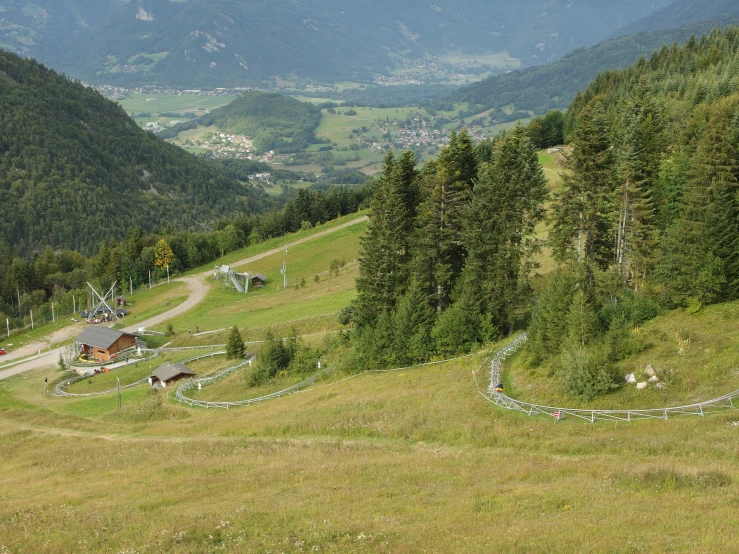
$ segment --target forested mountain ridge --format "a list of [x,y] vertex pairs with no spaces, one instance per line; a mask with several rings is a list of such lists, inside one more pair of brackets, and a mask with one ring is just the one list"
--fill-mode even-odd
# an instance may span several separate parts
[[[525,3],[503,0],[493,2],[440,0],[430,5],[409,0],[348,3],[341,0],[317,1],[190,0],[184,3],[161,0],[104,1],[95,6],[84,0],[64,0],[76,6],[65,15],[52,0],[27,1],[15,0],[16,9],[3,12],[11,27],[0,30],[1,41],[76,77],[113,84],[153,84],[184,88],[208,88],[273,82],[275,76],[332,82],[346,79],[367,80],[374,74],[386,74],[399,57],[413,59],[454,54],[480,54],[506,51],[526,64],[536,64],[559,56],[576,47],[595,43],[624,25],[668,4],[669,0],[611,2],[604,0],[539,0]],[[19,28],[28,30],[19,38]]]
[[180,229],[204,226],[223,215],[254,211],[261,207],[263,191],[243,186],[230,178],[217,166],[166,143],[139,128],[117,104],[107,100],[95,91],[30,61],[0,50],[0,204],[3,216],[0,220],[0,248],[11,247],[21,253],[47,246],[71,248],[89,252],[102,236],[124,237],[128,229],[136,225],[147,231],[164,225]]
[[227,105],[216,109],[192,121],[179,124],[159,134],[163,138],[172,138],[183,130],[194,128],[198,125],[208,126],[215,125],[220,131],[249,136],[258,152],[273,150],[280,152],[298,152],[309,146],[315,139],[314,132],[321,119],[321,111],[313,105],[276,93],[248,91]]
[[606,70],[626,68],[643,56],[648,57],[664,45],[681,44],[692,35],[700,36],[714,29],[739,24],[739,14],[719,20],[704,21],[678,28],[648,32],[613,38],[591,47],[583,48],[571,52],[559,60],[543,65],[516,70],[506,74],[495,76],[459,89],[450,94],[426,103],[432,107],[440,107],[457,102],[467,102],[481,111],[493,108],[499,110],[512,104],[516,110],[531,111],[537,114],[542,114],[551,109],[566,109],[578,91],[583,91],[599,73]]

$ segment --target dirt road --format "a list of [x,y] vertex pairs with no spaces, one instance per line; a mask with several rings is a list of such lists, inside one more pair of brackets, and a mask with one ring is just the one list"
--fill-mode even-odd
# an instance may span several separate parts
[[[32,369],[56,364],[61,352],[61,348],[50,350],[51,345],[66,341],[78,335],[84,328],[85,324],[81,323],[58,330],[50,336],[8,354],[2,362],[10,361],[32,355],[40,350],[42,355],[4,370],[0,370],[0,380],[7,378]],[[185,283],[188,288],[188,298],[181,304],[163,313],[122,329],[127,332],[136,332],[140,327],[148,328],[162,323],[193,308],[205,299],[211,286],[204,279],[213,273],[211,269],[197,274],[176,279]],[[229,265],[235,267],[245,265],[280,252],[284,249],[293,247],[316,239],[368,220],[367,215],[340,225],[259,254],[238,261]]]

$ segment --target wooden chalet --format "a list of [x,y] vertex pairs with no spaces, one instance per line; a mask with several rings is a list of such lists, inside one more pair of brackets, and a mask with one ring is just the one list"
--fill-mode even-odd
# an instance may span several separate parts
[[150,385],[165,387],[169,384],[185,378],[196,376],[196,373],[183,364],[169,362],[165,362],[155,370],[149,379]]
[[100,363],[108,362],[115,357],[119,353],[125,350],[136,346],[136,338],[134,335],[118,330],[102,327],[90,326],[81,333],[76,341],[80,345],[81,353],[91,358]]
[[253,288],[261,288],[265,285],[266,281],[266,277],[264,274],[258,273],[251,278],[251,281]]

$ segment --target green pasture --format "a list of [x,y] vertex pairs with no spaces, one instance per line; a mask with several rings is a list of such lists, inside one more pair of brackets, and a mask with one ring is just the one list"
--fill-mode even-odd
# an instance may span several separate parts
[[[393,129],[398,129],[390,125],[394,119],[402,120],[419,115],[428,116],[425,111],[414,107],[386,108],[373,108],[365,107],[343,108],[339,107],[335,109],[337,113],[331,115],[326,109],[322,110],[322,117],[316,132],[317,138],[328,139],[339,147],[346,146],[356,143],[355,138],[349,138],[349,135],[354,134],[352,130],[366,126],[369,131],[364,135],[376,134],[380,139],[382,133],[379,129],[384,126]],[[349,116],[344,113],[350,109],[356,111],[357,115]]]
[[510,56],[506,50],[501,52],[485,54],[483,55],[458,53],[454,54],[448,54],[440,57],[441,60],[452,63],[459,63],[476,62],[496,68],[503,68],[508,66],[519,67],[521,63],[520,59]]
[[706,307],[696,314],[691,314],[682,309],[671,312],[646,323],[643,327],[631,329],[632,339],[639,349],[636,353],[618,364],[619,372],[625,376],[634,372],[637,381],[646,381],[645,369],[648,363],[652,365],[665,388],[659,389],[650,384],[645,390],[637,390],[634,384],[622,386],[618,391],[599,397],[596,401],[586,405],[569,398],[561,392],[554,368],[523,369],[519,360],[512,363],[509,381],[513,396],[527,401],[549,405],[611,409],[661,408],[696,403],[723,395],[736,389],[739,376],[739,301]]
[[215,96],[196,94],[164,94],[142,93],[133,93],[128,97],[122,100],[115,100],[129,113],[150,113],[154,115],[170,112],[202,114],[209,110],[226,105],[236,98],[235,96]]
[[[366,211],[356,213],[343,216],[323,224],[318,225],[312,229],[299,231],[279,237],[268,239],[259,243],[240,249],[230,253],[210,264],[184,272],[185,275],[211,270],[212,272],[214,265],[232,264],[241,260],[247,258],[278,248],[295,241],[309,237],[317,233],[334,228],[358,219],[367,215]],[[315,241],[307,241],[311,244],[315,244]],[[361,227],[364,223],[360,223],[356,225]],[[336,233],[328,235],[336,237]],[[355,228],[354,224],[349,228]],[[280,266],[283,261],[279,261]],[[344,232],[343,230],[338,233]]]

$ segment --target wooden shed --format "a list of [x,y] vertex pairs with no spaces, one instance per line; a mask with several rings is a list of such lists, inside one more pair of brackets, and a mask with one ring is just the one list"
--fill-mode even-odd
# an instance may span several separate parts
[[119,296],[116,300],[116,306],[119,307],[125,307],[127,303],[127,300],[125,296]]
[[80,345],[81,353],[91,358],[100,363],[108,362],[115,357],[119,353],[125,350],[136,346],[136,336],[119,330],[112,329],[105,327],[96,327],[90,326],[78,337],[76,342]]
[[153,385],[159,384],[159,386],[165,387],[169,384],[185,378],[196,376],[196,373],[183,364],[168,362],[166,362],[157,368],[149,379],[150,384]]
[[265,285],[266,281],[266,277],[264,274],[258,273],[251,278],[252,286],[255,288],[261,288]]

